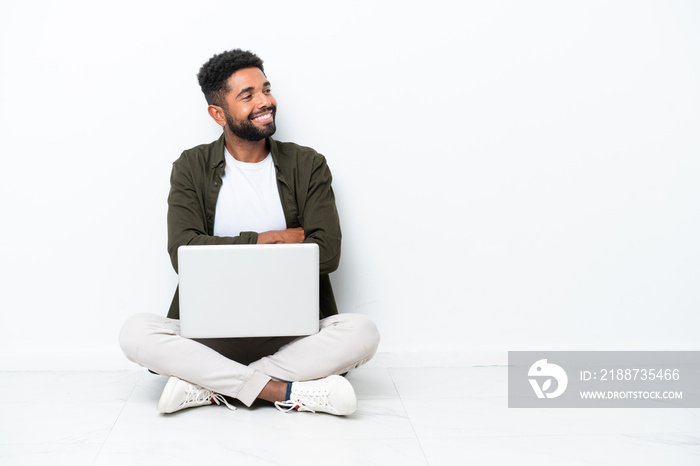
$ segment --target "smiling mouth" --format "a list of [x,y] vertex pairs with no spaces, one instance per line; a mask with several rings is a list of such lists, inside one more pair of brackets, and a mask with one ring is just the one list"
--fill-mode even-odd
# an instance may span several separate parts
[[271,111],[267,111],[263,113],[253,118],[252,119],[251,117],[252,121],[264,123],[272,121],[273,117],[273,112]]

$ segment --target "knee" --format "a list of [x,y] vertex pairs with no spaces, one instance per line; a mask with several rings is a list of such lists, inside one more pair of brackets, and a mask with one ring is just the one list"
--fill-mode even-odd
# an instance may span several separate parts
[[157,315],[143,313],[130,316],[124,323],[121,328],[119,334],[119,343],[122,350],[130,359],[135,358],[144,339],[151,333],[154,326],[154,319],[159,319]]
[[380,335],[377,327],[373,320],[366,316],[361,314],[344,314],[348,319],[355,333],[354,339],[354,344],[359,346],[364,355],[371,357],[376,353],[380,339]]

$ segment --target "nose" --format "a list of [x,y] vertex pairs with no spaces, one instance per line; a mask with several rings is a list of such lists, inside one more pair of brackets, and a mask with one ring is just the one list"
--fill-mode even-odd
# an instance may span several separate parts
[[272,101],[270,96],[266,94],[262,93],[261,93],[259,98],[257,100],[257,107],[260,108],[265,108],[271,105]]

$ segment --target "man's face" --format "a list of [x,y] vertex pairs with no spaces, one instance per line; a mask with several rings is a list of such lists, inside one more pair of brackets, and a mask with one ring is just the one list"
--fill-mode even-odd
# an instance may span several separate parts
[[235,136],[248,141],[258,141],[273,135],[276,130],[275,120],[276,110],[276,101],[271,93],[270,83],[259,68],[245,68],[234,73],[228,80],[229,92],[226,96],[226,106],[222,107],[226,120],[226,125]]

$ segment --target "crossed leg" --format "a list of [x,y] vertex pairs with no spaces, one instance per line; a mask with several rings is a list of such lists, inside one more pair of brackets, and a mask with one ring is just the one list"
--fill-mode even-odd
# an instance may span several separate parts
[[[119,338],[121,347],[128,359],[161,375],[173,376],[217,393],[236,398],[249,407],[257,397],[269,401],[284,401],[287,390],[287,382],[307,381],[344,373],[369,361],[376,352],[379,340],[379,333],[371,320],[361,314],[340,314],[320,320],[318,334],[295,339],[272,354],[245,365],[228,358],[221,353],[197,341],[181,337],[179,333],[179,321],[152,314],[138,314],[129,318],[122,327]],[[235,346],[236,340],[232,339],[231,344]]]

